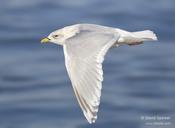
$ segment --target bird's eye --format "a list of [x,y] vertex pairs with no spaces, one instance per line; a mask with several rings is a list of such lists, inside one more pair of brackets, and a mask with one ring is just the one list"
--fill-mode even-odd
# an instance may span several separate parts
[[54,38],[58,37],[60,35],[54,35]]

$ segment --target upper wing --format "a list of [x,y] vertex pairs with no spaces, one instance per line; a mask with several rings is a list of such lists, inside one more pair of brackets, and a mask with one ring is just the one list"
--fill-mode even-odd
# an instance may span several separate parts
[[104,59],[104,56],[108,49],[118,40],[119,36],[117,35],[106,33],[82,31],[75,36],[67,40],[64,45],[64,50],[66,67],[70,78],[72,83],[73,89],[81,108],[83,112],[89,123],[94,123],[97,118],[97,114],[98,108],[100,101],[101,91],[103,78],[102,63]]

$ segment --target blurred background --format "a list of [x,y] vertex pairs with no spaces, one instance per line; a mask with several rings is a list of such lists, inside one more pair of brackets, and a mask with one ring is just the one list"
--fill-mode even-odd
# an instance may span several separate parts
[[[0,128],[90,128],[94,127],[99,128],[156,128],[174,128],[175,126],[175,44],[175,0],[93,0],[4,0],[0,0]],[[50,43],[44,45],[40,44],[40,39],[46,36],[52,31],[62,27],[78,23],[91,23],[121,28],[130,31],[135,31],[149,29],[154,30],[160,40],[157,42],[149,42],[136,46],[123,46],[115,49],[111,49],[106,56],[103,66],[104,70],[104,80],[100,108],[98,114],[98,119],[95,124],[89,125],[81,111],[74,95],[64,64],[64,59],[62,47]],[[152,124],[148,125],[147,122],[154,122],[154,120],[148,120],[142,119],[147,116],[156,116],[169,117],[171,119],[159,121],[165,123],[161,125]]]

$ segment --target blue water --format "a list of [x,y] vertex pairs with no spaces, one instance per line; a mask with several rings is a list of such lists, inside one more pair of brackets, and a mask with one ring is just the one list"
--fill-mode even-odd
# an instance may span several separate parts
[[[67,0],[62,1],[56,0],[1,0],[0,3],[0,128],[93,128],[159,128],[175,128],[175,35],[175,0],[110,0],[77,0],[73,1]],[[81,111],[72,90],[71,84],[65,69],[63,52],[62,47],[50,43],[45,45],[40,44],[40,39],[56,29],[76,23],[91,23],[98,24],[125,29],[129,31],[134,31],[148,29],[154,30],[157,33],[159,40],[158,42],[148,42],[144,44],[133,47],[129,46],[123,46],[110,50],[107,55],[103,64],[104,72],[104,78],[100,109],[98,113],[98,119],[96,123],[92,125],[88,124]],[[151,122],[140,118],[144,116],[159,116],[168,117],[172,118],[161,122],[169,122],[172,124],[166,125],[147,125],[146,122]]]

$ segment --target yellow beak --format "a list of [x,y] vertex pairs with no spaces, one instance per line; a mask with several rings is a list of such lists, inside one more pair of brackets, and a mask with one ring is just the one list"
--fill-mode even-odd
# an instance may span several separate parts
[[43,38],[41,41],[41,43],[48,43],[50,39],[48,38]]

